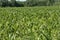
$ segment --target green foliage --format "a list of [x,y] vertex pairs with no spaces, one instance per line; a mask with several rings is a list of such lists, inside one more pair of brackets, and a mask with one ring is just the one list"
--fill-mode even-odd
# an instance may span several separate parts
[[55,1],[57,0],[27,0],[23,2],[14,0],[9,1],[7,0],[0,0],[0,8],[1,6],[5,7],[9,6],[14,7],[19,7],[23,6],[21,7],[28,6],[51,6],[55,4],[55,2],[59,1],[60,0]]
[[16,8],[17,7],[13,8],[14,7],[10,8],[0,8],[0,40],[60,40],[60,8],[59,10],[58,6],[53,6],[55,7],[27,7],[21,8],[23,7],[19,8],[20,7]]

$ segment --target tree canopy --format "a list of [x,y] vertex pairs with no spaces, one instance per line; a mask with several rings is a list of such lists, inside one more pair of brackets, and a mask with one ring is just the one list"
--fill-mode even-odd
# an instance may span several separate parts
[[26,6],[46,6],[53,5],[55,2],[55,0],[27,0],[23,2],[15,0],[0,0],[0,6],[4,7],[8,6],[12,6],[13,7],[14,6],[19,7],[23,6],[21,7]]

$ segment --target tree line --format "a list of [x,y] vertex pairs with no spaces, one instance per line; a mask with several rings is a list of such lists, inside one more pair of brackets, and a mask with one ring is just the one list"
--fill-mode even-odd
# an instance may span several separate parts
[[54,5],[55,1],[56,0],[27,0],[23,2],[14,0],[9,0],[11,1],[5,0],[0,0],[0,7],[18,7],[31,6],[49,6]]

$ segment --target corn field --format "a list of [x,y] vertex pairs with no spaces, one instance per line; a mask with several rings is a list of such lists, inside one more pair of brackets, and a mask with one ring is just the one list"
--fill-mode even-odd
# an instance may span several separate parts
[[0,40],[60,40],[60,8],[58,6],[54,7],[56,6],[52,7],[21,7],[15,8],[17,7],[10,7],[12,8],[8,7],[4,8],[0,8]]

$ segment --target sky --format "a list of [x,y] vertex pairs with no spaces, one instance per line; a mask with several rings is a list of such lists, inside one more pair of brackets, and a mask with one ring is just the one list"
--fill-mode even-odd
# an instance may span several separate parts
[[[25,0],[15,0],[18,1],[27,1]],[[7,0],[10,1],[12,0]]]
[[15,0],[18,1],[27,1],[25,0]]

